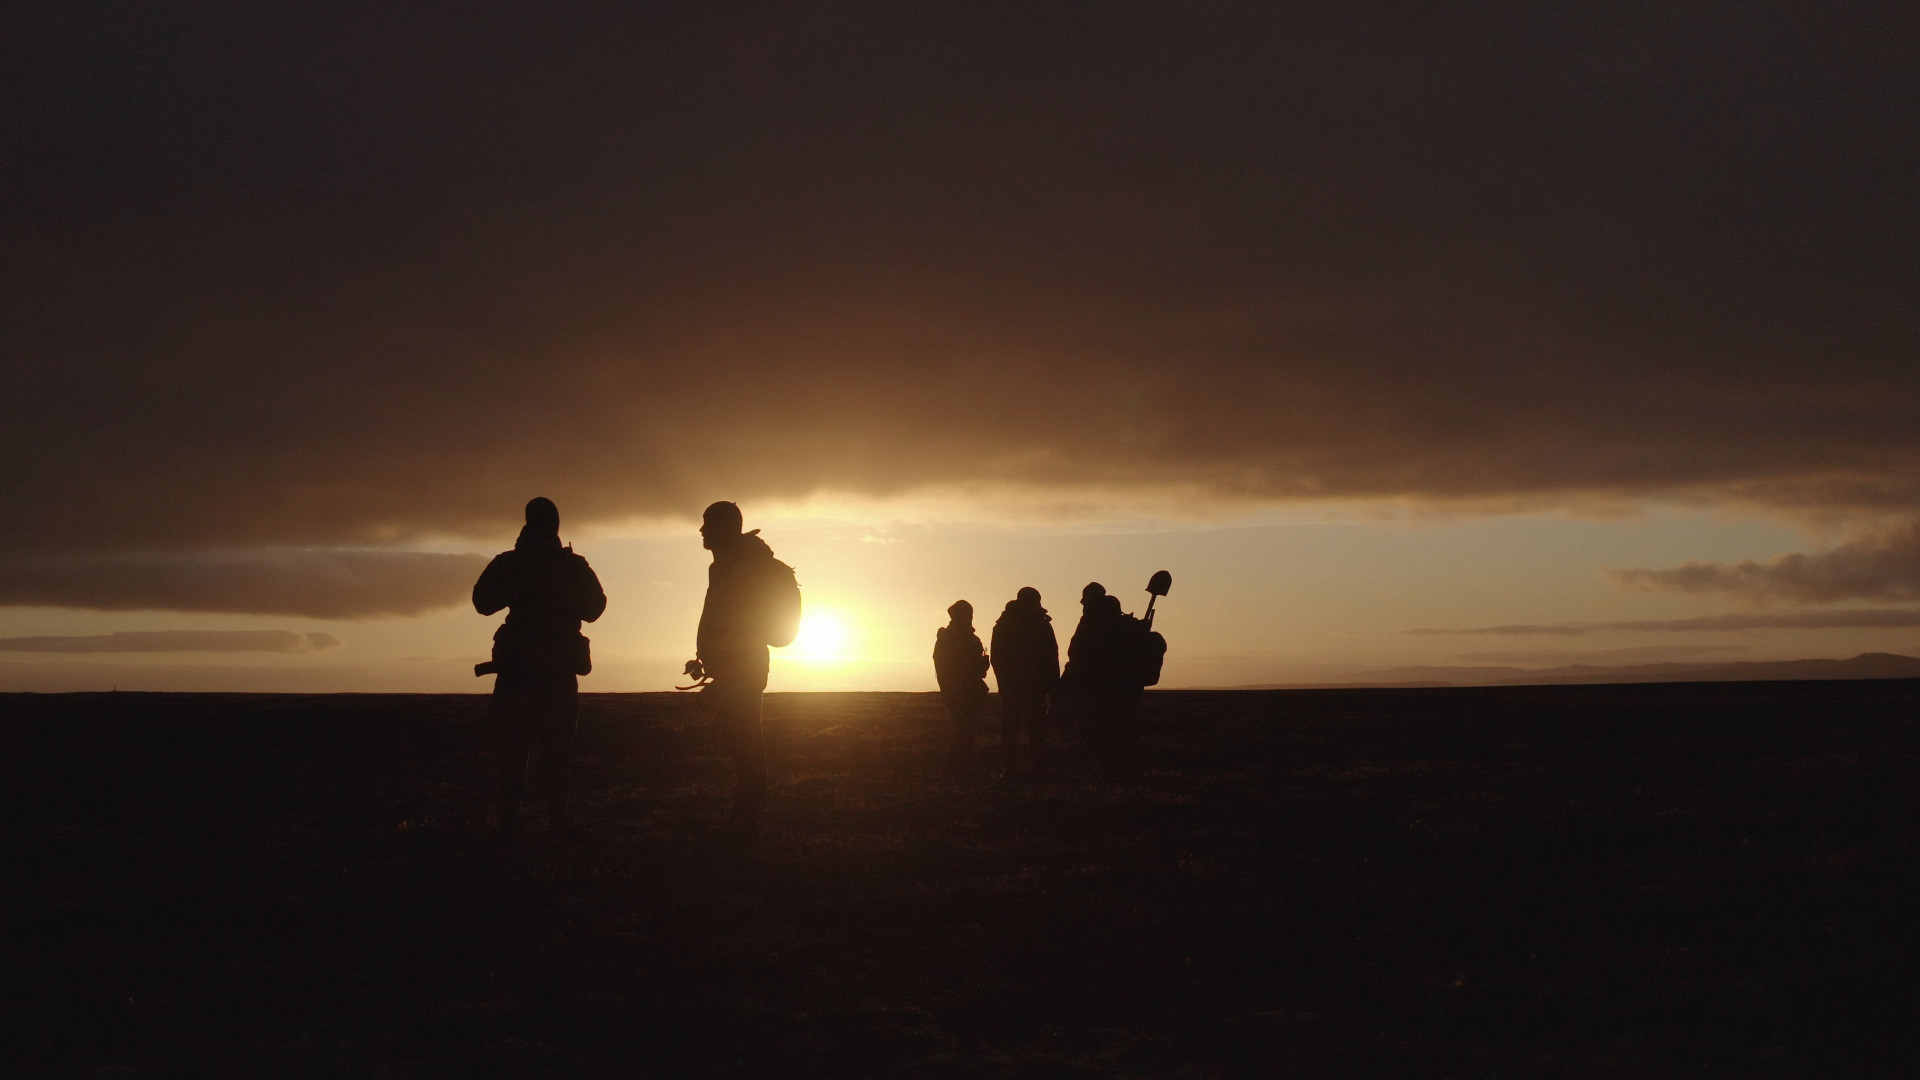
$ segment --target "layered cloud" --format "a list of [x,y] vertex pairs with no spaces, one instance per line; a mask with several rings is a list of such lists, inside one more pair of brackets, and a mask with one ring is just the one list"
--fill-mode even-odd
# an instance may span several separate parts
[[1920,627],[1920,610],[1858,609],[1718,614],[1675,619],[1499,625],[1468,628],[1415,628],[1403,632],[1413,636],[1452,636],[1461,635],[1570,637],[1609,632],[1715,632],[1772,629],[1816,630]]
[[1644,664],[1735,657],[1747,650],[1744,646],[1716,645],[1652,645],[1598,650],[1502,650],[1459,653],[1448,658],[1454,661],[1479,664],[1490,663],[1535,666]]
[[0,604],[61,606],[102,610],[168,610],[340,618],[414,614],[463,602],[486,560],[478,555],[370,550],[300,549],[17,557],[0,562]]
[[1668,569],[1630,569],[1609,571],[1609,576],[1624,586],[1642,591],[1728,594],[1756,602],[1775,601],[1818,603],[1853,600],[1912,601],[1920,598],[1920,523],[1892,533],[1861,539],[1822,552],[1785,554],[1766,561],[1748,560],[1730,563],[1692,562]]
[[338,647],[342,643],[334,634],[323,632],[298,632],[283,630],[169,630],[131,632],[78,636],[43,636],[0,638],[0,652],[91,654],[204,652],[230,653],[237,652],[295,653],[318,652]]
[[[9,102],[0,417],[0,601],[348,613],[413,610],[453,594],[451,583],[304,594],[270,573],[257,600],[124,554],[405,544],[423,537],[509,535],[527,495],[555,497],[570,523],[695,513],[710,499],[1024,489],[1193,503],[1374,499],[1540,505],[1655,496],[1851,511],[1913,506],[1920,493],[1920,304],[1916,304],[1915,69],[1899,38],[1867,12],[1435,8],[1378,20],[1334,6],[1108,4],[1092,19],[1024,6],[786,5],[748,16],[693,9],[667,20],[627,5],[463,20],[457,35],[428,10],[399,7],[347,20],[268,7],[222,21],[162,6],[97,20],[55,5],[10,22],[0,86]],[[122,577],[30,569],[93,553]]]

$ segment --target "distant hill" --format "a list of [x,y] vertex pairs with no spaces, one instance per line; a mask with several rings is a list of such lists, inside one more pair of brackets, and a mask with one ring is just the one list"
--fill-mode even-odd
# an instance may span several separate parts
[[1337,681],[1248,684],[1204,689],[1372,688],[1678,682],[1719,682],[1920,678],[1920,658],[1889,653],[1864,653],[1848,659],[1808,659],[1784,661],[1687,663],[1677,662],[1621,666],[1571,665],[1538,669],[1498,666],[1412,666],[1346,674]]

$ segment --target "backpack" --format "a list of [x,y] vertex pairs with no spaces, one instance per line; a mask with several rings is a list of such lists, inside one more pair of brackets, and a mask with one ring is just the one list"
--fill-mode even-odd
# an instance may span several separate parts
[[801,594],[793,568],[778,559],[771,559],[763,581],[759,584],[757,600],[761,611],[767,646],[784,647],[790,645],[797,636],[801,619]]
[[1155,685],[1159,682],[1167,645],[1165,638],[1159,632],[1144,628],[1144,624],[1139,624],[1142,632],[1136,635],[1133,647],[1136,680],[1142,687]]

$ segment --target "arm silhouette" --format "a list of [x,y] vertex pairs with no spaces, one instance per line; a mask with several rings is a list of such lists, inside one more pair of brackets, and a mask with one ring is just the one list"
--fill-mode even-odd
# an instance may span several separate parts
[[492,560],[483,571],[473,588],[472,599],[476,611],[483,616],[489,616],[509,606],[511,602],[511,574],[508,566],[510,553],[503,553]]
[[607,601],[603,588],[596,574],[584,558],[576,556],[574,587],[574,598],[576,614],[585,622],[595,622],[604,612]]

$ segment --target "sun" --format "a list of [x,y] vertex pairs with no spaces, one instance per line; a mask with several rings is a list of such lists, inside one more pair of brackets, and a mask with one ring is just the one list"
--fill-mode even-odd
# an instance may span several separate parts
[[849,636],[845,622],[838,615],[829,613],[814,613],[803,616],[796,638],[792,645],[792,653],[799,657],[812,660],[842,660],[842,652]]

